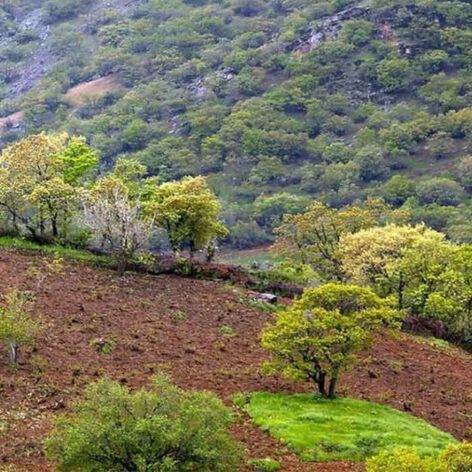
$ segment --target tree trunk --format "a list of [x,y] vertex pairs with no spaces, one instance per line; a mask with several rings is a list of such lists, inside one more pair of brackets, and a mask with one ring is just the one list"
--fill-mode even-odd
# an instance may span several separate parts
[[330,380],[329,384],[329,388],[327,397],[331,399],[335,398],[336,389],[337,381],[338,380],[337,377],[332,377]]
[[326,377],[325,373],[319,372],[316,377],[315,383],[317,384],[318,392],[324,397],[326,396],[325,381]]
[[119,276],[124,276],[125,273],[127,268],[128,263],[127,262],[128,260],[126,255],[122,255],[122,254],[117,257],[117,269]]
[[35,228],[31,226],[27,225],[26,227],[30,232],[33,240],[37,242],[40,242],[41,240],[38,236]]
[[40,211],[39,222],[40,234],[42,238],[44,238],[45,232],[45,224],[44,220],[43,213],[44,212]]
[[59,235],[57,222],[57,218],[58,217],[54,216],[51,221],[53,237],[56,239],[57,239],[58,235]]
[[403,279],[403,275],[401,273],[400,276],[398,287],[398,309],[401,310],[403,309],[403,305],[404,291],[405,283]]
[[13,365],[17,364],[18,358],[18,352],[19,348],[18,344],[14,342],[10,342],[9,349],[10,360]]

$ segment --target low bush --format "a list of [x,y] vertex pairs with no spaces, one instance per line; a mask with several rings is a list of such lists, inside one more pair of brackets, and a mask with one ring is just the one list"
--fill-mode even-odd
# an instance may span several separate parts
[[410,448],[402,448],[391,451],[387,450],[367,460],[366,465],[366,472],[468,472],[472,471],[472,443],[465,442],[458,444],[449,444],[438,457],[422,457],[414,450]]
[[472,442],[464,442],[462,443],[448,446],[440,456],[440,460],[446,472],[468,472],[472,471]]
[[260,472],[273,472],[277,471],[281,469],[281,465],[278,461],[268,457],[264,458],[258,459],[249,459],[248,464],[252,470]]
[[378,455],[368,460],[366,464],[366,472],[440,472],[440,470],[435,463],[434,459],[430,458],[421,458],[415,451],[408,449],[397,449],[392,452],[388,451],[384,451]]
[[177,388],[164,376],[154,379],[152,391],[142,390],[133,393],[118,383],[108,380],[102,380],[90,386],[86,391],[85,400],[75,405],[71,414],[57,418],[53,432],[45,442],[46,455],[55,462],[59,471],[76,471],[91,472],[106,470],[119,472],[159,470],[169,472],[197,471],[231,472],[237,469],[240,456],[240,448],[231,438],[226,430],[232,420],[229,410],[211,393],[185,392]]

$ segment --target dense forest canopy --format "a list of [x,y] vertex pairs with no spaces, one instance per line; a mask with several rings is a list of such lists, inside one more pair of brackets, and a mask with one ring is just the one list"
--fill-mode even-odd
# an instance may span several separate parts
[[224,202],[225,221],[231,230],[228,241],[239,248],[267,241],[284,213],[300,213],[313,198],[337,208],[378,195],[396,207],[409,206],[415,222],[423,222],[456,240],[472,242],[471,214],[472,170],[471,144],[472,120],[470,71],[472,63],[472,5],[467,1],[417,0],[327,0],[146,0],[142,1],[6,0],[0,8],[0,111],[1,143],[6,146],[28,134],[61,130],[84,136],[99,154],[103,168],[111,168],[119,157],[138,159],[160,183],[190,175],[206,175],[210,186]]

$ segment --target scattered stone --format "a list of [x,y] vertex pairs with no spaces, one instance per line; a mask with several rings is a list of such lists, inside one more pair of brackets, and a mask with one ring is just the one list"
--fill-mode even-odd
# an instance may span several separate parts
[[257,293],[253,296],[256,300],[271,304],[276,304],[278,300],[278,298],[276,295],[268,293]]

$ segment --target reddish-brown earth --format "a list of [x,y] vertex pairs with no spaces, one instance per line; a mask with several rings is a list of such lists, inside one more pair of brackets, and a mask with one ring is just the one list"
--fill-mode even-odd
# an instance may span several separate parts
[[[133,388],[145,385],[157,370],[170,370],[176,383],[186,389],[210,389],[228,401],[234,392],[255,390],[290,391],[308,390],[309,385],[294,385],[281,379],[260,376],[258,368],[265,355],[258,343],[261,329],[273,316],[245,305],[243,290],[222,283],[169,276],[130,275],[120,278],[110,271],[66,263],[62,273],[48,276],[39,292],[35,312],[42,319],[43,328],[34,347],[24,349],[18,370],[7,365],[5,352],[0,352],[0,464],[13,464],[18,471],[49,471],[54,470],[42,455],[41,442],[49,427],[52,415],[66,411],[71,402],[79,398],[85,386],[105,374]],[[405,409],[461,439],[472,433],[472,356],[459,350],[435,347],[425,341],[401,333],[396,340],[384,334],[354,371],[344,377],[340,387],[341,392]],[[301,471],[340,472],[361,470],[359,465],[341,463],[319,464],[301,464],[294,455],[253,425],[246,418],[233,426],[234,436],[244,442],[252,457],[273,457],[282,460],[284,471]],[[0,256],[1,293],[10,287],[32,290],[35,284],[28,272],[30,265],[41,266],[45,261],[39,257],[3,252]],[[90,343],[98,338],[114,341],[115,347],[110,354],[99,354]],[[230,325],[238,334],[234,337],[224,337],[217,328]]]

